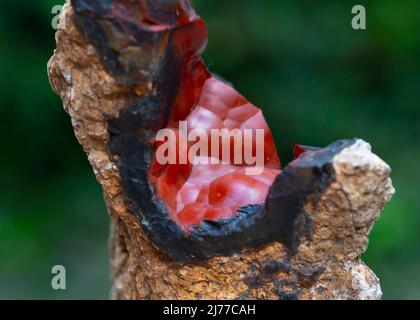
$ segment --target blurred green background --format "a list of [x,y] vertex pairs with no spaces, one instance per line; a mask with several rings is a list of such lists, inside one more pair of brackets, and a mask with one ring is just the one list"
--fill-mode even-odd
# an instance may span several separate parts
[[[212,70],[232,82],[238,90],[258,106],[262,107],[274,133],[283,163],[290,162],[293,144],[298,143],[317,146],[324,146],[340,138],[359,137],[371,142],[375,152],[392,166],[392,176],[397,192],[373,230],[365,260],[381,279],[385,299],[420,298],[420,160],[420,1],[379,1],[325,1],[235,0],[194,0],[198,12],[208,23],[210,39],[205,59]],[[62,108],[60,99],[51,91],[46,74],[46,64],[55,47],[51,8],[64,2],[53,0],[22,1],[2,0],[0,4],[0,135],[1,139],[0,178],[0,298],[108,299],[110,286],[107,248],[108,220],[101,192],[85,156],[73,135],[70,121]],[[67,291],[51,290],[51,267],[57,263],[67,268]],[[351,7],[363,3],[367,10],[367,31],[356,31],[351,28]]]

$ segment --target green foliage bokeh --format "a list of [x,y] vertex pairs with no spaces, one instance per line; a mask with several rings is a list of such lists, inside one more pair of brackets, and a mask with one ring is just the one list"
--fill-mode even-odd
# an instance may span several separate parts
[[[375,153],[391,164],[396,195],[386,208],[372,232],[369,249],[364,259],[380,278],[385,299],[420,298],[420,172],[417,167],[420,157],[420,37],[420,1],[335,1],[223,0],[194,0],[198,13],[206,19],[209,29],[209,43],[205,59],[211,70],[232,82],[239,91],[263,110],[277,140],[282,163],[290,162],[293,143],[324,146],[340,138],[360,137],[371,143]],[[0,5],[0,125],[1,147],[0,167],[0,298],[47,298],[60,299],[83,298],[108,298],[110,285],[107,250],[108,220],[101,192],[84,154],[74,137],[69,119],[62,109],[60,99],[50,90],[45,67],[55,47],[51,8],[63,2],[51,0],[23,1],[1,0]],[[357,32],[351,28],[351,7],[356,4],[364,4],[367,10],[367,30]],[[67,266],[67,291],[51,290],[51,267],[56,264]]]

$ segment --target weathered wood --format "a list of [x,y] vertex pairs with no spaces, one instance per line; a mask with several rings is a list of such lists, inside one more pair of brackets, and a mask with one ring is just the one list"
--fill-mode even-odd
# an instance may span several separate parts
[[[50,81],[53,88],[62,98],[65,110],[70,115],[76,136],[88,156],[98,181],[102,185],[111,220],[111,235],[110,240],[113,283],[112,297],[116,299],[236,299],[243,298],[272,299],[380,299],[381,291],[377,277],[359,258],[368,246],[368,234],[384,206],[392,197],[394,190],[391,183],[389,166],[371,152],[370,146],[362,140],[352,140],[324,160],[326,165],[321,168],[330,180],[324,187],[313,191],[305,200],[298,216],[293,221],[295,248],[279,241],[229,255],[214,257],[204,261],[185,263],[175,262],[153,245],[140,223],[138,216],[132,214],[127,205],[116,160],[110,153],[108,147],[109,138],[108,119],[117,117],[133,93],[132,88],[120,82],[106,70],[96,49],[79,31],[74,24],[74,12],[68,1],[61,15],[61,25],[56,35],[57,48],[48,66]],[[290,166],[291,170],[302,171],[315,155],[311,154]],[[142,87],[136,87],[136,95],[146,95],[154,88],[147,83]]]

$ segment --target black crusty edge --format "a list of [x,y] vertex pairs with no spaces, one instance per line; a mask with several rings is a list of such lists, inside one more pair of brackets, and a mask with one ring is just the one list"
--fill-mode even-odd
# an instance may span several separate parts
[[[135,23],[112,16],[112,2],[117,0],[72,0],[75,24],[87,41],[95,47],[106,70],[120,83],[133,89],[127,97],[127,104],[117,117],[108,120],[109,140],[107,146],[110,155],[118,167],[124,196],[129,212],[139,217],[140,223],[155,247],[168,254],[171,259],[178,262],[191,262],[204,260],[216,256],[228,256],[245,250],[262,246],[277,241],[283,242],[291,253],[296,252],[301,236],[310,236],[312,224],[311,216],[304,211],[304,205],[309,198],[317,198],[335,179],[335,172],[332,164],[334,157],[344,149],[355,143],[356,139],[338,141],[323,149],[306,152],[283,169],[273,184],[264,205],[249,205],[238,210],[238,214],[232,219],[214,222],[204,221],[188,234],[184,233],[177,224],[173,222],[164,204],[156,195],[153,187],[148,178],[149,167],[155,151],[151,138],[161,129],[165,127],[181,81],[183,58],[177,54],[171,41],[172,35],[181,29],[175,25],[167,32],[152,32],[142,29]],[[160,56],[155,52],[147,77],[121,64],[118,52],[109,47],[109,34],[104,31],[104,21],[134,38],[138,46],[159,46],[165,37],[169,36],[164,54]],[[134,93],[134,88],[139,85],[144,85],[151,80],[153,85],[155,92],[146,96],[138,96]],[[164,1],[152,0],[149,5],[157,16]]]

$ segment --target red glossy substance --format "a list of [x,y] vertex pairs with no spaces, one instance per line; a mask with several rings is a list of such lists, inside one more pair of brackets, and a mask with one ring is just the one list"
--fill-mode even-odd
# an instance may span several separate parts
[[[185,58],[184,71],[180,88],[170,119],[168,126],[177,132],[178,148],[181,137],[178,131],[179,121],[185,120],[188,124],[188,130],[199,129],[205,129],[209,135],[209,146],[211,151],[210,134],[210,129],[264,129],[264,166],[262,173],[258,175],[247,175],[245,171],[248,165],[244,164],[237,165],[233,163],[234,148],[231,143],[231,162],[218,164],[185,164],[161,165],[155,159],[151,166],[150,178],[156,189],[157,195],[166,205],[174,221],[186,231],[190,230],[192,226],[197,225],[204,220],[209,220],[213,221],[230,218],[236,215],[239,208],[251,204],[260,204],[264,203],[270,187],[280,170],[280,163],[271,133],[261,111],[250,103],[234,89],[211,75],[201,60],[200,55],[204,49],[207,39],[207,31],[202,19],[197,18],[173,33],[175,47],[180,55]],[[186,149],[178,152],[186,153],[193,143],[188,143]],[[192,13],[180,15],[186,20],[185,16],[197,17]],[[220,150],[218,159],[222,160],[222,154]],[[255,141],[253,141],[253,151],[255,152]],[[203,155],[208,157],[213,155]]]
[[306,152],[307,152],[307,148],[303,147],[305,146],[299,145],[295,145],[293,151],[294,159],[296,159],[302,154]]
[[301,155],[309,151],[316,151],[320,149],[316,147],[305,146],[296,144],[294,147],[293,154],[295,159],[299,158],[300,156]]

